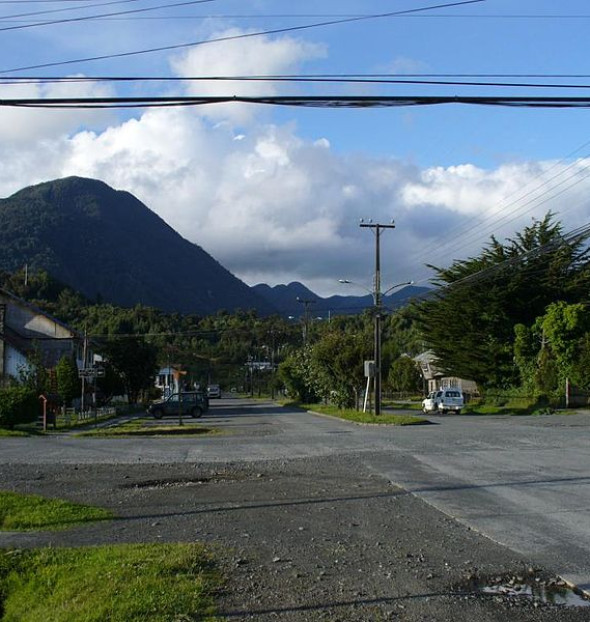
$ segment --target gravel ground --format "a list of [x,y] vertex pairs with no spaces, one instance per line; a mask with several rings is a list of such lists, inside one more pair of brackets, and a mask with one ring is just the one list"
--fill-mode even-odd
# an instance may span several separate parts
[[246,464],[102,465],[59,466],[1,465],[0,488],[63,498],[108,507],[116,513],[119,519],[54,533],[0,533],[1,547],[63,546],[129,542],[202,541],[212,546],[227,580],[219,601],[220,620],[359,621],[400,620],[411,622],[509,621],[570,622],[590,620],[590,608],[554,606],[530,598],[483,595],[474,590],[475,582],[531,578],[534,584],[543,586],[553,579],[549,569],[536,568],[531,562],[459,524],[366,468],[361,455]]

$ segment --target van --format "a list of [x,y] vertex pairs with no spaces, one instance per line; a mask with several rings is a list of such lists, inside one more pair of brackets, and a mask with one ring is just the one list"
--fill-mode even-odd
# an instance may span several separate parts
[[431,392],[422,402],[422,408],[424,413],[429,413],[438,412],[445,415],[448,411],[459,415],[464,405],[464,398],[462,393],[457,389],[451,388]]

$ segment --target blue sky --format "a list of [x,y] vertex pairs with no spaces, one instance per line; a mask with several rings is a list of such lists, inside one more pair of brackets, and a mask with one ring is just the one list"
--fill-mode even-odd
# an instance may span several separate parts
[[[180,233],[203,247],[248,284],[301,281],[323,296],[339,292],[338,278],[372,283],[373,236],[358,227],[359,217],[398,223],[383,239],[384,284],[429,278],[425,263],[441,265],[478,252],[492,234],[504,239],[553,209],[568,231],[588,221],[589,110],[480,107],[460,105],[374,109],[322,109],[276,108],[237,104],[184,109],[72,111],[0,108],[0,196],[7,196],[24,186],[68,175],[92,176],[136,195]],[[387,74],[396,77],[478,74],[480,81],[511,81],[489,75],[538,75],[521,83],[590,85],[590,77],[552,77],[587,73],[587,35],[590,13],[587,0],[488,0],[453,6],[443,0],[319,0],[293,3],[277,0],[217,0],[176,7],[163,0],[0,2],[0,28],[4,29],[0,43],[1,98],[149,94],[479,95],[588,95],[588,89],[399,84],[393,85],[319,83],[146,83],[10,84],[14,76],[138,76],[163,77],[260,75]],[[243,34],[292,28],[326,21],[439,7],[401,15],[243,38]],[[220,38],[232,40],[89,62],[71,61]],[[85,21],[79,17],[149,9],[154,10]],[[78,20],[42,25],[39,21]]]

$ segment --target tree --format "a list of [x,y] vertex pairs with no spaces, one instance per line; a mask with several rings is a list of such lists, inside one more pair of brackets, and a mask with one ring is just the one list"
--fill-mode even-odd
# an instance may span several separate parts
[[480,386],[507,387],[519,381],[519,371],[513,359],[514,327],[517,323],[530,327],[552,302],[561,300],[570,304],[586,300],[590,281],[588,253],[585,243],[589,234],[585,229],[580,235],[563,236],[561,225],[553,221],[553,215],[549,212],[542,221],[538,221],[502,244],[492,237],[490,244],[476,257],[455,262],[447,269],[430,266],[436,273],[434,283],[440,287],[429,299],[415,307],[415,316],[427,344],[435,353],[447,373],[476,380]]
[[422,380],[421,374],[415,361],[411,358],[407,356],[402,356],[393,362],[390,368],[388,376],[388,383],[394,391],[412,393],[421,390]]
[[44,365],[42,353],[38,343],[35,343],[32,350],[27,353],[27,363],[19,368],[19,374],[18,383],[29,388],[37,395],[41,394],[47,390],[49,382],[49,376],[47,370]]
[[278,373],[280,379],[284,384],[290,396],[304,403],[313,403],[319,401],[313,369],[310,358],[310,352],[309,348],[302,348],[290,354],[283,362],[279,364]]
[[355,406],[364,383],[364,363],[372,349],[372,343],[362,334],[357,333],[351,334],[340,331],[330,331],[322,336],[312,347],[311,361],[315,369],[315,376],[318,390],[323,397],[335,402],[337,406],[349,408]]
[[62,356],[56,367],[56,371],[57,391],[64,405],[69,406],[74,398],[80,395],[80,380],[78,376],[78,371],[76,363],[71,356]]
[[105,349],[109,360],[121,377],[130,403],[137,403],[141,392],[152,386],[158,369],[157,360],[157,349],[137,336],[110,340]]
[[514,359],[520,371],[522,384],[533,393],[541,392],[547,394],[562,392],[567,377],[579,386],[585,386],[587,371],[582,362],[586,360],[590,324],[585,305],[580,303],[572,304],[559,301],[549,305],[543,315],[537,318],[533,325],[529,328],[521,324],[515,326]]

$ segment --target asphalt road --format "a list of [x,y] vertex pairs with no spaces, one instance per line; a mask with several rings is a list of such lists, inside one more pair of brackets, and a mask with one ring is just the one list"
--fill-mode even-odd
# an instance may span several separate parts
[[359,456],[367,468],[411,492],[451,517],[496,541],[552,570],[583,589],[590,590],[590,415],[518,417],[430,417],[434,425],[404,427],[364,426],[280,407],[268,402],[233,399],[212,402],[211,412],[199,422],[220,429],[223,433],[206,437],[109,439],[81,438],[68,435],[0,439],[0,470],[3,464],[129,464],[218,463],[260,461],[347,455]]

